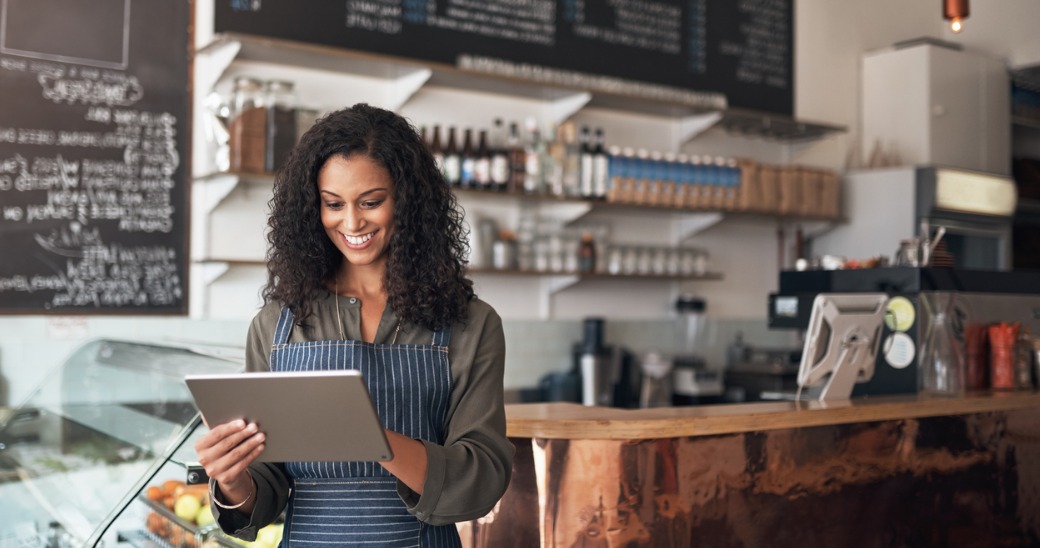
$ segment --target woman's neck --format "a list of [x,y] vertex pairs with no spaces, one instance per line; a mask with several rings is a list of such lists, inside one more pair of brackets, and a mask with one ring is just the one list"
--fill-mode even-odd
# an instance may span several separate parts
[[386,266],[367,265],[361,266],[348,265],[337,273],[334,284],[340,295],[358,297],[363,301],[375,298],[385,301],[386,293],[383,281],[383,275]]

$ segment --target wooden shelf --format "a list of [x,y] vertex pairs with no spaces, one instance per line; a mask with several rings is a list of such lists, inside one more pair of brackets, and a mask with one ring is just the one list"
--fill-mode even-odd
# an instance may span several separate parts
[[715,281],[722,280],[724,276],[720,273],[710,272],[698,275],[644,274],[615,274],[596,272],[585,273],[579,272],[559,272],[510,269],[506,270],[492,269],[472,269],[468,272],[473,275],[516,276],[537,276],[544,277],[549,276],[576,277],[580,280],[622,280],[629,281],[634,280],[657,281]]
[[[565,272],[522,270],[472,269],[467,272],[472,275],[550,277],[548,276],[575,277],[581,280],[631,280],[662,281],[715,281],[724,279],[722,274],[713,272],[697,275],[639,274],[624,274]],[[253,260],[208,258],[196,262],[200,264],[215,264],[226,265],[230,267],[253,266],[266,266],[266,260]]]
[[[809,221],[840,222],[844,219],[822,215],[805,215],[783,214],[772,212],[729,209],[691,208],[678,208],[673,206],[609,202],[601,199],[560,196],[538,193],[527,193],[515,191],[502,191],[468,188],[454,188],[454,193],[465,196],[474,196],[520,200],[535,200],[539,202],[589,204],[595,209],[629,210],[634,212],[649,211],[697,214],[710,213],[719,213],[729,216],[735,216],[783,221]],[[213,181],[225,177],[236,177],[242,181],[260,184],[273,184],[275,173],[237,172],[219,172],[200,175],[194,179],[199,182]]]
[[582,203],[589,204],[595,209],[604,209],[638,211],[649,211],[697,214],[712,213],[719,213],[729,216],[738,216],[750,218],[759,218],[775,220],[793,220],[839,222],[843,220],[839,217],[820,215],[805,215],[783,214],[772,212],[731,209],[696,208],[681,208],[673,206],[611,202],[600,199],[560,196],[546,194],[464,188],[454,188],[455,194],[475,196],[500,197],[505,198],[535,200],[545,202],[572,203]]
[[771,113],[727,108],[724,97],[717,94],[589,75],[577,78],[563,71],[553,80],[553,72],[537,71],[529,74],[497,66],[484,66],[480,64],[458,66],[405,59],[399,57],[237,33],[225,33],[216,36],[211,43],[197,50],[198,55],[217,52],[229,45],[237,47],[236,58],[325,71],[354,74],[391,81],[417,81],[417,88],[425,85],[546,101],[556,104],[557,119],[561,121],[585,106],[674,119],[722,114],[711,122],[737,135],[785,142],[808,141],[847,131],[845,127],[806,121]]

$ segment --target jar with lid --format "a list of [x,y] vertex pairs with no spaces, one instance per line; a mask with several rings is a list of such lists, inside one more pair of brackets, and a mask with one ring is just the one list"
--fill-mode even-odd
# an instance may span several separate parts
[[233,97],[233,106],[229,120],[229,170],[234,171],[259,173],[265,171],[267,113],[265,106],[266,99],[263,84],[260,80],[249,77],[238,77],[234,80]]
[[280,80],[272,80],[267,82],[266,87],[267,123],[265,141],[266,145],[265,158],[265,170],[269,172],[275,172],[283,166],[296,142],[297,137],[296,102],[294,87],[292,82]]
[[596,267],[596,248],[591,232],[584,232],[581,237],[578,253],[578,270],[583,273],[590,273],[595,271]]

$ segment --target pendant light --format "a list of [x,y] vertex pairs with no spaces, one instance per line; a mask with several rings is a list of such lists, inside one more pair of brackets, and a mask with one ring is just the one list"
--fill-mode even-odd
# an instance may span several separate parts
[[958,33],[962,30],[963,24],[963,20],[969,16],[969,0],[943,0],[943,13],[944,19],[949,20],[952,32]]

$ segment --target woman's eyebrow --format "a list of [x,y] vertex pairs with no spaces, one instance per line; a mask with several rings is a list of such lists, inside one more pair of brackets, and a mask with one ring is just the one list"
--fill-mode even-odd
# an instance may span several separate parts
[[[384,187],[379,187],[370,189],[363,192],[358,195],[359,197],[364,196],[370,194],[374,192],[383,191],[389,192],[389,189]],[[337,198],[341,198],[341,196],[332,191],[326,190],[320,190],[320,194],[326,194]]]

